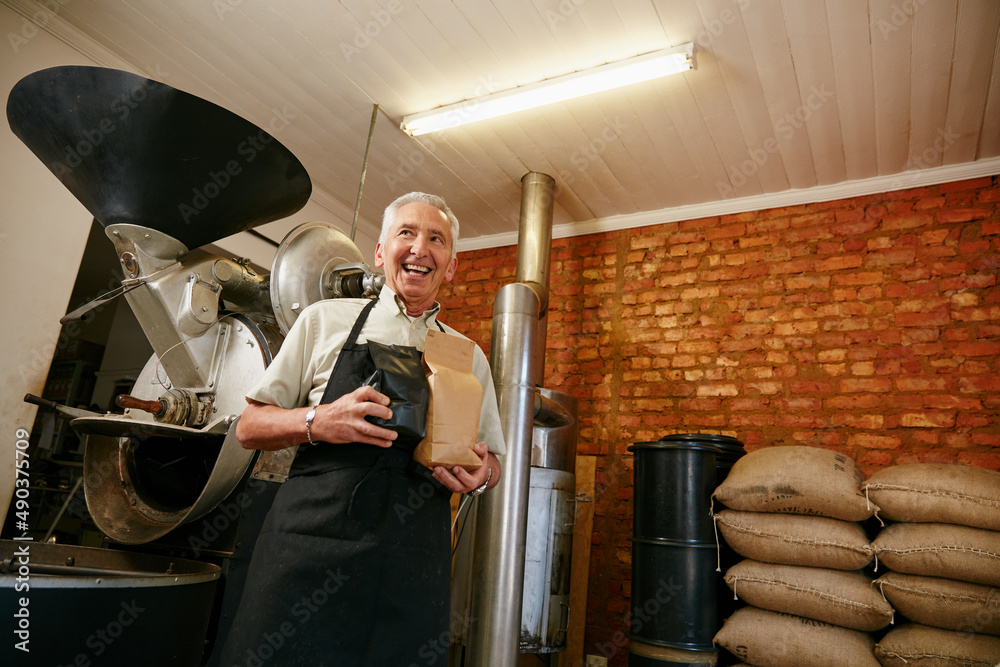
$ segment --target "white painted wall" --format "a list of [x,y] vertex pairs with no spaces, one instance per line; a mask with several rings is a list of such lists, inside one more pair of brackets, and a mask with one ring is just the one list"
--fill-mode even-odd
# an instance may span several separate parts
[[[14,486],[16,430],[31,430],[36,408],[22,401],[26,393],[40,394],[60,332],[59,318],[65,314],[93,217],[11,131],[4,115],[0,127],[0,285],[4,285],[0,350],[4,350],[0,371],[0,518],[5,517]],[[47,67],[73,64],[94,65],[90,60],[6,7],[0,4],[0,86],[4,107],[10,90],[23,76]]]

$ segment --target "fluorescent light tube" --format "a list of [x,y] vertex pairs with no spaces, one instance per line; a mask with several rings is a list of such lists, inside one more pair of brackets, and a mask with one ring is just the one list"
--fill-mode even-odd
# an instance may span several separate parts
[[553,78],[404,117],[400,127],[412,137],[482,120],[596,93],[685,71],[694,68],[693,41],[680,46],[650,53]]

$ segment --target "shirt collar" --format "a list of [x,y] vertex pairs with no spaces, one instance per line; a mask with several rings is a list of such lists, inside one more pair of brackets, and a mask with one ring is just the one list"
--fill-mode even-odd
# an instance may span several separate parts
[[[379,295],[379,299],[382,304],[397,311],[402,315],[408,318],[411,318],[406,312],[405,305],[402,301],[393,291],[388,285],[383,285]],[[431,326],[436,319],[436,315],[440,310],[440,304],[435,301],[432,307],[423,312],[423,313],[412,320],[417,321],[425,320],[428,327]]]

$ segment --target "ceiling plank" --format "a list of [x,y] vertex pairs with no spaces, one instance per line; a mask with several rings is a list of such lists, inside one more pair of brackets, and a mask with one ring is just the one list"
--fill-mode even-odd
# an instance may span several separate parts
[[[793,56],[795,74],[800,95],[799,105],[788,122],[794,129],[797,123],[804,126],[813,157],[818,184],[826,185],[846,180],[846,167],[843,149],[843,139],[839,111],[835,99],[837,93],[829,24],[825,12],[816,12],[814,6],[808,3],[783,0],[785,25]],[[851,95],[849,87],[841,93]]]
[[946,119],[952,75],[957,8],[957,0],[939,0],[919,6],[913,17],[913,46],[911,68],[911,133],[908,150],[908,159],[904,170],[921,169],[941,165],[943,156],[943,137],[947,136]]
[[830,45],[833,61],[836,102],[840,119],[846,180],[859,180],[873,177],[878,173],[874,91],[874,72],[868,0],[826,0],[827,19],[830,31]]
[[877,157],[879,174],[896,173],[905,170],[908,157],[910,126],[910,91],[911,77],[900,73],[908,73],[911,60],[912,19],[895,0],[871,0],[871,37],[873,57],[873,71]]
[[945,125],[948,136],[942,139],[945,145],[943,164],[956,164],[977,160],[977,150],[983,125],[983,113],[986,103],[1000,28],[1000,4],[993,0],[967,0],[959,5],[955,41],[954,64]]
[[981,160],[1000,155],[1000,41],[998,41],[994,54],[988,95],[984,113],[983,128],[980,139],[980,143],[977,153],[977,159]]
[[[696,49],[697,69],[675,77],[668,77],[656,83],[674,126],[678,128],[687,148],[688,161],[701,177],[702,185],[700,197],[725,198],[744,196],[759,192],[761,186],[755,175],[745,176],[738,172],[736,167],[745,157],[746,143],[739,131],[730,101],[724,94],[724,85],[708,49]],[[698,8],[692,0],[677,2],[653,1],[671,44],[680,44],[696,40],[705,30]],[[713,95],[712,90],[723,91],[721,98],[717,92]]]
[[760,81],[772,129],[771,138],[755,148],[756,154],[769,158],[773,153],[786,169],[788,185],[797,189],[811,187],[817,184],[816,167],[808,137],[802,130],[802,122],[796,119],[796,112],[800,112],[803,96],[800,90],[788,34],[784,28],[785,15],[781,4],[776,2],[757,6],[743,13],[744,24],[752,47],[752,55]]
[[[703,104],[715,108],[723,108],[727,97],[737,125],[732,128],[733,135],[719,138],[732,173],[738,170],[749,182],[754,178],[763,191],[780,191],[789,188],[787,169],[778,150],[766,150],[774,144],[774,130],[760,78],[759,72],[738,5],[730,0],[699,0],[698,5],[706,30],[720,33],[703,52],[707,57],[698,62],[707,61],[704,69],[724,87],[725,96],[707,97],[705,92],[695,93],[706,100]],[[736,129],[744,145],[738,146]],[[704,82],[704,88],[708,87],[709,78]],[[721,24],[721,28],[712,29]]]

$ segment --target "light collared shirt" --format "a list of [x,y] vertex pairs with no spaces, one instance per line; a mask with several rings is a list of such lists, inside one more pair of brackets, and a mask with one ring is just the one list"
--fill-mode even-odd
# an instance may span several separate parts
[[[249,399],[288,409],[319,404],[340,352],[357,318],[369,299],[331,299],[312,304],[301,313],[289,331],[272,363],[268,366],[260,382],[246,395]],[[428,328],[437,329],[436,316],[441,307],[437,303],[418,317],[412,318],[406,314],[404,305],[388,286],[384,286],[358,337],[358,344],[371,340],[381,343],[415,347],[422,351]],[[479,439],[488,444],[491,452],[498,455],[506,454],[490,367],[483,351],[476,344],[473,355],[473,372],[483,389]],[[465,338],[462,334],[441,323],[447,333]]]

